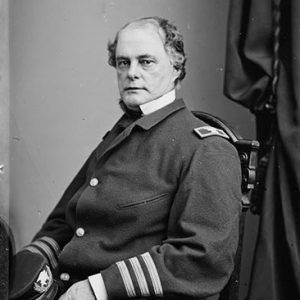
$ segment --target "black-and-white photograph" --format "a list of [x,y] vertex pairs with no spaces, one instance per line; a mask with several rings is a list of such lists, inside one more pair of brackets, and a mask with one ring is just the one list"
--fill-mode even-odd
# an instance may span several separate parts
[[300,17],[300,1],[292,0],[0,0],[0,271],[0,300],[89,300],[134,299],[283,300],[300,298]]

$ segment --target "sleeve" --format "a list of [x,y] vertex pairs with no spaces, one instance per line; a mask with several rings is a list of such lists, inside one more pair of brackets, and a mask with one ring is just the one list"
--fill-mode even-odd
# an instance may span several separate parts
[[64,193],[62,197],[56,206],[50,214],[40,230],[35,236],[30,244],[24,247],[22,250],[26,250],[36,254],[40,254],[44,256],[47,260],[52,270],[56,268],[58,264],[58,257],[61,250],[67,242],[71,239],[73,232],[70,226],[67,222],[65,216],[66,208],[70,200],[84,183],[86,179],[86,174],[89,163],[93,156],[93,152],[70,184]]
[[233,146],[224,139],[212,137],[203,141],[204,145],[195,151],[188,163],[186,163],[182,170],[180,183],[171,208],[166,239],[159,245],[153,247],[141,255],[117,262],[101,272],[109,299],[119,299],[139,297],[165,297],[173,299],[183,299],[207,297],[219,293],[226,284],[233,269],[234,258],[238,243],[239,218],[241,211],[241,169],[238,155]]
[[101,273],[99,273],[88,277],[89,283],[90,284],[94,294],[96,298],[96,300],[108,300],[108,297],[104,283]]

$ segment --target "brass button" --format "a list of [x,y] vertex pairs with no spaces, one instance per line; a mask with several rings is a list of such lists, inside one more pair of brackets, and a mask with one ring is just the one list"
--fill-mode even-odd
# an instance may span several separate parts
[[67,273],[61,273],[60,278],[62,281],[69,281],[70,277],[71,276]]
[[90,181],[90,185],[93,187],[97,185],[98,183],[99,182],[97,178],[92,178]]
[[83,228],[79,227],[78,229],[77,227],[76,234],[79,238],[80,237],[84,236],[85,232],[85,230]]

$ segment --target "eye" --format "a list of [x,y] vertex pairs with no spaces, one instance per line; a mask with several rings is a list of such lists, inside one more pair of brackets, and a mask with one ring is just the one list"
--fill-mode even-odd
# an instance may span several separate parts
[[118,60],[117,63],[117,68],[122,69],[124,69],[128,67],[129,65],[129,61],[124,59],[120,59],[122,60]]
[[154,65],[154,61],[150,59],[142,59],[139,61],[142,66],[145,67],[150,67],[153,63]]

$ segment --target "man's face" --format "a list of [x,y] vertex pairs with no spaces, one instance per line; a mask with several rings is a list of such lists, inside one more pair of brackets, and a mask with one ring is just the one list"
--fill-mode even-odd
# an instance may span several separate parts
[[118,79],[118,85],[121,98],[128,108],[134,109],[137,106],[151,101],[163,95],[174,88],[174,82],[180,73],[174,69],[169,56],[165,50],[162,38],[155,26],[147,24],[139,27],[130,25],[121,31],[119,34],[116,50],[116,67]]

